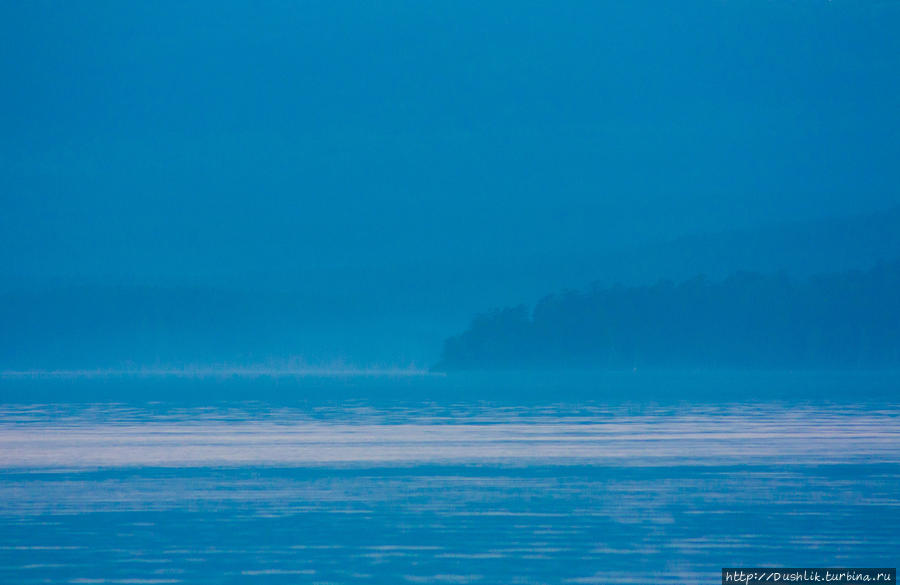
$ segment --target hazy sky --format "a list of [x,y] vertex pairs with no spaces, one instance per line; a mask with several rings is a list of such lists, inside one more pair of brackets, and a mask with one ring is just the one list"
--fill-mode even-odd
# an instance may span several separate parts
[[0,10],[0,277],[13,281],[50,277],[129,278],[149,282],[295,270],[312,266],[442,266],[608,249],[700,230],[716,230],[780,220],[871,211],[900,203],[900,3],[890,1],[600,2],[327,2],[6,2]]

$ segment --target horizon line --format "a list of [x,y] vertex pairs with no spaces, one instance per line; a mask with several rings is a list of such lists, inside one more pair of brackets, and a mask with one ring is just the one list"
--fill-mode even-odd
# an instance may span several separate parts
[[126,368],[45,369],[0,370],[0,379],[35,378],[59,378],[152,377],[207,378],[242,377],[411,377],[444,376],[443,372],[434,372],[424,368],[410,367],[291,367],[284,368],[259,366],[261,367],[216,367]]

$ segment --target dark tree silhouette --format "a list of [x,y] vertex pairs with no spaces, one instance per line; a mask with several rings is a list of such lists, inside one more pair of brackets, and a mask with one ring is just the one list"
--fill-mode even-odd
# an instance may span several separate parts
[[783,274],[767,275],[739,272],[720,282],[710,282],[702,276],[677,284],[663,280],[654,286],[597,288],[584,292],[568,291],[541,299],[530,313],[524,306],[493,311],[476,317],[467,331],[446,340],[438,370],[549,367],[706,367],[715,368],[748,367],[771,368],[820,367],[829,368],[890,367],[900,365],[900,261],[863,272],[858,271],[818,276],[796,282]]

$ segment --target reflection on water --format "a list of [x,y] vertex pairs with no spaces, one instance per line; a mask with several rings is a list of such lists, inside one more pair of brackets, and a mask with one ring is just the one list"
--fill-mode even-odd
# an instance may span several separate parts
[[849,462],[874,458],[883,463],[900,463],[900,421],[895,410],[818,409],[809,407],[788,409],[768,405],[733,407],[687,407],[659,410],[648,408],[636,415],[624,409],[557,406],[553,408],[455,408],[453,417],[436,407],[377,411],[370,409],[277,409],[180,409],[153,415],[134,408],[97,407],[66,409],[38,406],[0,408],[0,466],[8,469],[27,468],[274,466],[495,463],[499,464],[582,464],[627,466],[785,462],[807,464]]
[[900,545],[900,410],[895,403],[837,403],[658,404],[538,403],[521,406],[466,401],[396,405],[278,405],[241,402],[204,407],[167,404],[7,404],[0,407],[0,583],[714,583],[722,566],[894,566]]

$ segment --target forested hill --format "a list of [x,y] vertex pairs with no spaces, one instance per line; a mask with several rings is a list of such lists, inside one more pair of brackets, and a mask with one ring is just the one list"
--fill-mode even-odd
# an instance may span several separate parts
[[856,271],[816,276],[796,281],[783,274],[769,275],[741,272],[715,283],[700,276],[677,284],[663,280],[654,286],[597,288],[586,291],[569,291],[543,298],[531,311],[523,305],[478,315],[464,333],[446,340],[438,370],[493,369],[551,367],[639,368],[643,367],[764,368],[852,368],[900,366],[900,260],[864,272]]

